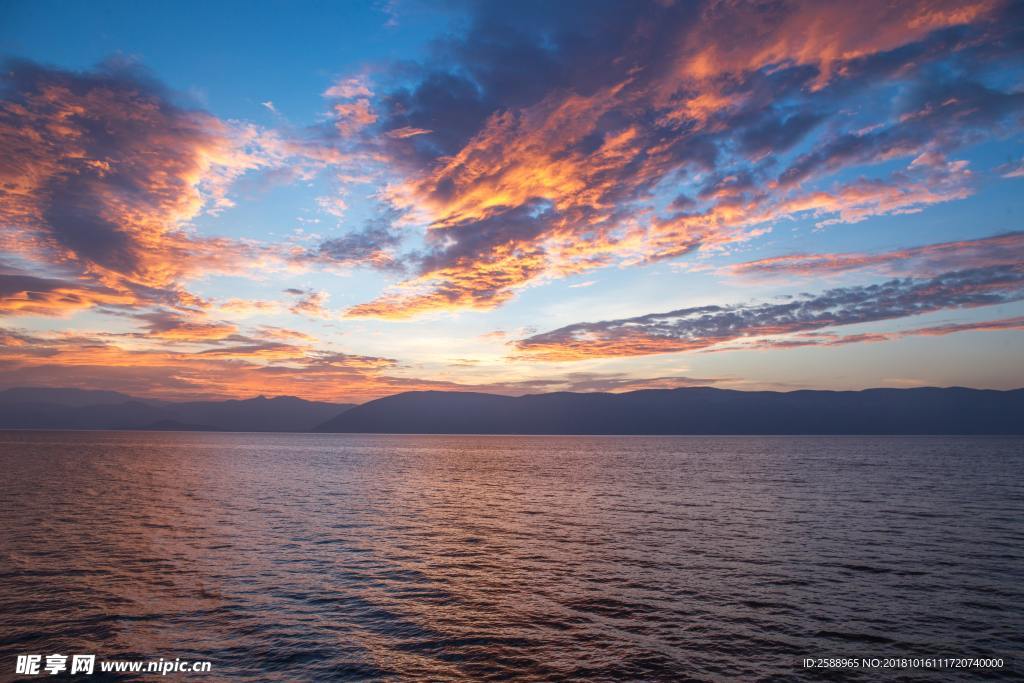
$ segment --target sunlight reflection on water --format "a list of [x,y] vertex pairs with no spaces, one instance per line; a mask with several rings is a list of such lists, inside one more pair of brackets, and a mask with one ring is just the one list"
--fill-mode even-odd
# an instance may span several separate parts
[[1024,440],[949,438],[645,438],[304,435],[94,432],[1,432],[0,437],[0,549],[0,645],[7,676],[16,653],[91,652],[113,659],[193,658],[213,661],[213,679],[312,680],[406,676],[418,678],[641,679],[799,677],[805,656],[1001,656],[1011,663],[1022,653]]

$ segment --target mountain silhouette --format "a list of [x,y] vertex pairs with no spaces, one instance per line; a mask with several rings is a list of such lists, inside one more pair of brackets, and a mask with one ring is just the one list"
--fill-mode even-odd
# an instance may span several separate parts
[[361,404],[321,424],[316,431],[360,433],[595,434],[622,435],[731,434],[1024,434],[1024,389],[1003,391],[957,388],[873,389],[854,391],[747,392],[703,387],[691,387],[671,390],[645,390],[619,394],[593,393],[556,393],[511,397],[479,393],[428,391],[407,392]]
[[134,398],[117,392],[72,389],[31,387],[0,390],[0,428],[67,429],[126,429],[288,432],[308,432],[324,421],[351,407],[351,404],[306,401],[295,397],[257,398],[242,400],[174,402]]
[[596,393],[551,393],[515,397],[471,392],[418,391],[399,394],[357,405],[307,401],[293,397],[258,398],[239,400],[173,402],[134,398],[117,392],[54,388],[17,388],[0,391],[0,428],[69,429],[128,429],[206,431],[517,434],[737,434],[1024,434],[1024,389],[1002,391],[959,388],[881,389],[842,391],[747,392],[703,387],[689,387],[671,390],[647,390],[618,394]]

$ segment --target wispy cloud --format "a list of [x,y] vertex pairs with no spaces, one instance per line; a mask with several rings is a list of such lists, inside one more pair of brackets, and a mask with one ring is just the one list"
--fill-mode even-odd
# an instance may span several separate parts
[[0,329],[0,371],[5,385],[72,386],[103,386],[142,396],[168,398],[243,397],[261,394],[300,395],[307,398],[331,400],[350,399],[361,400],[409,388],[435,388],[437,384],[388,376],[387,372],[398,364],[393,359],[347,354],[319,348],[296,336],[284,340],[254,339],[239,335],[209,335],[205,329],[164,327],[162,320],[153,322],[167,333],[180,333],[179,345],[140,345],[137,338],[93,333],[32,333],[15,329]]
[[[575,324],[520,340],[514,344],[519,353],[544,360],[572,360],[599,357],[631,356],[699,350],[752,337],[777,336],[841,326],[904,318],[943,310],[979,307],[1024,299],[1024,264],[1017,264],[947,272],[932,278],[902,278],[878,284],[837,288],[820,293],[795,296],[781,302],[702,306],[615,320]],[[800,340],[779,343],[799,344]]]
[[955,267],[981,267],[1024,262],[1024,232],[1011,232],[986,238],[938,243],[883,252],[811,253],[798,253],[749,261],[731,266],[728,271],[741,275],[761,277],[798,276],[811,277],[868,269],[891,273],[915,273],[920,275],[939,272]]
[[743,350],[778,349],[822,346],[826,347],[871,342],[891,341],[916,336],[930,336],[935,337],[964,332],[983,332],[1024,330],[1024,316],[1010,318],[962,323],[952,323],[890,332],[849,334],[845,335],[825,332],[795,334],[788,337],[778,338],[760,338],[703,349],[704,352],[721,352]]
[[294,303],[289,307],[289,311],[295,314],[319,318],[329,318],[331,314],[325,306],[329,296],[326,292],[309,289],[288,288],[283,293],[296,297]]
[[180,337],[171,344],[140,344],[139,337],[89,332],[36,332],[0,327],[0,386],[101,386],[138,396],[168,399],[239,398],[262,394],[298,395],[311,400],[363,401],[402,391],[433,389],[485,391],[514,395],[560,390],[575,391],[617,391],[713,384],[721,381],[714,378],[694,378],[683,375],[648,377],[619,373],[583,372],[504,382],[468,383],[405,376],[396,359],[345,353],[322,348],[302,333],[279,329],[262,329],[259,339],[240,334],[208,334],[209,330],[175,326],[179,321],[154,317],[153,326]]
[[366,221],[361,229],[323,240],[314,249],[295,252],[291,258],[298,263],[313,263],[323,266],[337,266],[346,267],[365,266],[387,271],[400,271],[404,267],[397,255],[397,250],[401,242],[401,235],[393,224],[398,215],[392,213]]

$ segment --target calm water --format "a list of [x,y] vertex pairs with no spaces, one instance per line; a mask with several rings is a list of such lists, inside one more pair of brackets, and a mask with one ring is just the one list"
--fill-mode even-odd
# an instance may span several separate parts
[[[211,659],[213,674],[188,680],[483,679],[688,680],[821,679],[800,668],[804,656],[998,656],[1007,660],[1002,672],[918,674],[920,679],[1016,678],[1024,661],[1024,441],[1007,439],[855,438],[597,438],[29,432],[0,432],[0,680],[13,676],[15,653],[95,653],[102,659]],[[877,680],[881,673],[840,675],[844,680]]]

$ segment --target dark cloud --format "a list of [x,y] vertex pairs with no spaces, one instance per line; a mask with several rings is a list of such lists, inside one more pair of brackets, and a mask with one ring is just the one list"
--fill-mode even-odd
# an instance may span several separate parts
[[[653,3],[626,3],[595,0],[585,3],[519,2],[514,7],[502,2],[471,3],[467,30],[435,44],[431,61],[420,64],[400,64],[393,75],[399,78],[412,77],[415,83],[388,91],[381,100],[384,115],[381,130],[428,129],[432,134],[394,143],[395,157],[425,165],[461,149],[495,112],[532,106],[557,89],[571,88],[586,95],[615,77],[625,77],[636,58],[621,59],[637,21],[646,14],[693,15],[692,3],[679,3],[673,8]],[[671,31],[662,30],[664,41]],[[650,43],[647,48],[651,52],[657,47]],[[678,18],[666,23],[677,25]]]
[[[887,188],[870,179],[828,190],[805,188],[843,169],[899,158],[936,160],[987,133],[1002,134],[1020,126],[1014,114],[1024,111],[1023,96],[991,76],[1010,59],[1020,62],[1023,49],[1005,3],[922,2],[851,4],[789,0],[771,3],[653,2],[472,4],[467,29],[441,40],[425,63],[403,65],[391,75],[403,82],[380,95],[376,146],[406,177],[387,197],[397,207],[430,215],[429,248],[406,283],[376,300],[353,308],[351,314],[401,318],[434,309],[492,308],[532,282],[614,263],[642,263],[745,239],[762,225],[808,210],[852,221],[967,196],[964,182],[952,191],[939,176],[893,175]],[[704,176],[693,202],[679,200],[660,213],[657,195],[676,180]],[[865,101],[879,104],[875,123],[851,115]],[[811,151],[789,159],[805,143]]]
[[239,132],[207,113],[177,105],[174,96],[135,64],[114,60],[82,73],[55,69],[21,60],[7,60],[0,74],[0,221],[3,227],[0,248],[39,272],[62,271],[65,283],[30,283],[4,302],[5,310],[44,315],[61,315],[95,305],[106,311],[129,310],[158,305],[188,309],[205,303],[184,288],[183,282],[200,274],[240,272],[260,259],[276,259],[269,250],[254,244],[225,238],[198,237],[184,230],[187,223],[202,212],[227,206],[226,189],[236,177],[265,163],[257,155],[249,153]]
[[145,281],[156,276],[171,248],[185,245],[187,238],[172,234],[179,221],[192,217],[203,202],[195,181],[204,175],[210,156],[222,155],[224,165],[233,163],[225,129],[213,117],[173,105],[167,92],[137,68],[115,63],[82,73],[54,70],[23,61],[6,62],[0,86],[0,138],[5,151],[0,167],[0,183],[9,190],[0,202],[0,217],[8,224],[36,234],[77,263]]
[[830,141],[825,145],[801,157],[781,174],[780,181],[784,186],[800,182],[823,170],[831,171],[856,163],[871,163],[930,150],[944,152],[954,150],[975,139],[981,134],[992,135],[1007,118],[1024,112],[1024,92],[1006,92],[990,88],[976,82],[948,81],[923,83],[909,98],[895,117],[896,123],[877,130],[844,134]]
[[697,378],[679,375],[648,377],[639,377],[621,373],[579,372],[544,379],[526,380],[505,383],[503,393],[520,391],[526,393],[542,393],[558,391],[587,392],[603,392],[632,391],[644,389],[669,389],[687,386],[711,386],[727,380],[720,378]]
[[723,352],[739,350],[800,348],[805,347],[827,347],[876,342],[891,341],[914,336],[942,336],[964,332],[982,332],[1024,330],[1024,316],[1002,319],[962,323],[952,323],[892,332],[842,335],[824,332],[796,334],[788,338],[759,338],[728,345],[713,346],[701,351],[707,352]]
[[740,150],[749,156],[758,157],[773,153],[777,154],[787,151],[804,137],[820,122],[824,119],[823,115],[811,113],[795,113],[784,118],[774,111],[770,111],[759,122],[744,129],[738,138]]
[[401,271],[405,265],[396,258],[395,251],[401,243],[401,236],[394,224],[399,216],[395,212],[367,221],[362,229],[348,233],[340,237],[332,238],[321,242],[315,251],[305,254],[303,258],[337,265],[350,266],[364,265],[383,270]]
[[207,342],[221,340],[233,336],[237,331],[237,327],[230,323],[208,320],[194,312],[189,316],[179,311],[163,310],[159,310],[146,313],[134,314],[134,318],[143,322],[148,335],[165,339],[187,342]]
[[58,289],[72,287],[73,284],[62,280],[36,277],[32,275],[0,273],[0,296],[5,298],[15,294],[26,294],[51,292]]
[[566,360],[602,356],[626,356],[696,350],[749,337],[784,335],[818,329],[902,318],[949,309],[985,306],[1024,299],[1024,265],[1019,263],[949,272],[927,279],[903,278],[879,284],[831,289],[820,294],[795,296],[783,302],[696,307],[617,320],[572,325],[524,339],[515,344],[519,351],[542,358]]
[[743,275],[762,276],[807,276],[814,277],[869,268],[894,273],[914,272],[918,275],[933,274],[952,269],[969,267],[978,268],[996,265],[1011,265],[1024,262],[1024,232],[1018,231],[976,239],[945,242],[875,253],[863,252],[809,254],[790,254],[737,264],[729,268],[732,272]]
[[122,305],[131,298],[113,289],[94,284],[84,283],[70,279],[37,276],[0,264],[0,315],[63,315],[77,310],[96,306],[101,307]]

